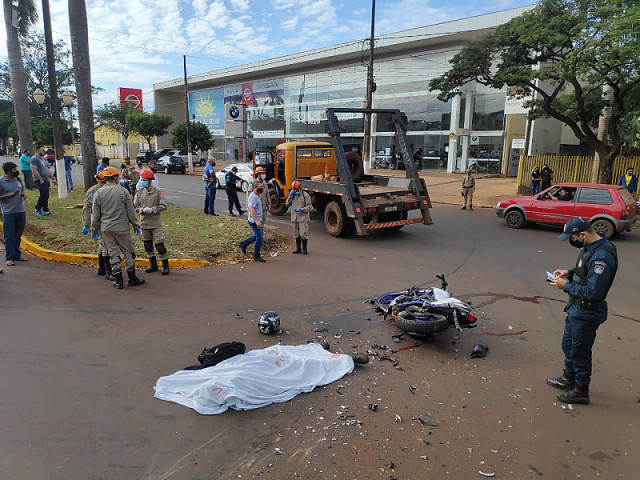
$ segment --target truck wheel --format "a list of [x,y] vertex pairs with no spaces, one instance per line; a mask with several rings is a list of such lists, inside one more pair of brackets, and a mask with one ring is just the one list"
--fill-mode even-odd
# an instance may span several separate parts
[[269,190],[270,194],[269,196],[270,200],[269,211],[270,214],[276,216],[282,216],[287,210],[286,206],[283,199],[281,199],[275,190],[270,188]]
[[345,155],[347,163],[349,167],[353,182],[358,183],[362,178],[364,174],[364,170],[363,161],[361,157],[355,152],[347,152]]
[[446,331],[449,326],[447,318],[441,315],[435,314],[427,314],[420,316],[411,315],[406,312],[400,312],[396,318],[395,323],[397,327],[410,334],[426,335],[430,335],[441,332]]
[[324,212],[324,222],[326,231],[331,235],[337,237],[344,237],[350,235],[353,230],[353,220],[347,216],[344,205],[335,201],[331,201],[327,205]]

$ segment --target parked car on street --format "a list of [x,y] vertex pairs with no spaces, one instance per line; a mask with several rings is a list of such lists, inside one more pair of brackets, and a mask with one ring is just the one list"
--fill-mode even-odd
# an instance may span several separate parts
[[234,166],[238,168],[237,176],[241,181],[237,182],[236,185],[238,187],[245,193],[249,190],[249,187],[253,180],[253,170],[251,165],[243,164],[232,164],[215,173],[217,178],[220,188],[224,188],[226,186],[225,177],[226,173],[231,170]]
[[154,158],[154,152],[148,151],[140,151],[136,156],[136,162],[140,159],[143,163],[147,163]]
[[[509,228],[522,228],[527,222],[562,225],[572,217],[580,216],[590,221],[596,232],[609,239],[615,234],[630,228],[637,219],[636,202],[626,188],[621,186],[598,184],[563,183],[557,184],[534,196],[512,198],[500,201],[496,208],[496,216],[504,218]],[[564,189],[564,197],[560,192]]]
[[158,161],[159,168],[166,174],[169,174],[175,172],[179,172],[185,175],[186,169],[184,162],[182,158],[178,156],[168,156],[161,157]]
[[160,149],[162,150],[154,151],[153,154],[153,159],[158,160],[162,157],[167,155],[173,150],[169,149]]
[[[207,161],[206,155],[199,155],[195,152],[192,152],[192,157],[193,165],[205,166]],[[188,163],[188,152],[186,151],[173,150],[166,155],[174,156],[178,156],[182,158],[185,165],[189,164]]]

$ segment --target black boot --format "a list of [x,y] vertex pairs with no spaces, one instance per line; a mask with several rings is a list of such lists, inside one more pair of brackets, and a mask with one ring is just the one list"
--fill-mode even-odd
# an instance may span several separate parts
[[161,275],[168,275],[169,273],[169,260],[167,259],[163,259],[162,262],[162,266]]
[[580,387],[576,385],[576,387],[570,390],[567,393],[556,396],[558,400],[564,403],[575,404],[580,404],[589,405],[589,390],[588,386]]
[[254,262],[259,262],[263,263],[267,261],[262,258],[262,257],[258,255],[259,256],[254,256],[253,259]]
[[473,207],[471,203],[470,206],[470,210],[473,211]]
[[302,253],[301,246],[301,238],[299,237],[295,237],[296,245],[296,249],[291,253],[295,254],[299,254]]
[[152,273],[158,271],[158,269],[157,260],[155,256],[151,257],[150,258],[149,256],[150,266],[145,269],[145,272],[148,273]]
[[113,284],[113,286],[117,289],[123,289],[124,287],[123,276],[122,272],[118,272],[120,273],[114,274],[115,281],[114,279]]
[[239,245],[241,249],[243,254],[246,255],[247,245],[245,242],[246,241],[243,241],[239,243]]
[[308,239],[303,239],[302,242],[302,253],[305,255],[309,254],[308,253],[307,249],[307,245]]
[[575,374],[570,373],[564,370],[562,376],[557,378],[553,378],[551,377],[547,378],[547,384],[554,387],[567,391],[572,390],[575,386]]
[[108,258],[101,254],[98,254],[98,262],[99,266],[97,274],[99,276],[105,276],[106,272],[106,265],[108,261]]
[[127,270],[128,280],[127,286],[134,286],[141,285],[145,283],[145,280],[137,277],[134,268]]
[[113,275],[112,268],[109,257],[105,257],[105,266],[106,272],[105,279],[110,280],[108,281],[113,281],[116,279]]

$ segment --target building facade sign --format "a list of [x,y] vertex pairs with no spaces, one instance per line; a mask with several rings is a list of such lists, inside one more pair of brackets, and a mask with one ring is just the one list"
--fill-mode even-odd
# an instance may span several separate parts
[[120,105],[127,103],[136,110],[143,111],[142,89],[124,88],[118,88],[118,96]]
[[199,121],[207,126],[214,137],[225,137],[224,122],[224,88],[212,89],[189,93],[189,113],[192,120]]

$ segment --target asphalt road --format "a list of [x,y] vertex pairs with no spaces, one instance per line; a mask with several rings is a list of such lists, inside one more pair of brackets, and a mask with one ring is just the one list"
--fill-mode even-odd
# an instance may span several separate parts
[[[601,328],[595,345],[591,405],[563,409],[543,379],[561,373],[563,356],[560,348],[565,294],[545,284],[545,271],[572,266],[578,250],[556,240],[559,229],[539,226],[512,231],[489,210],[471,212],[437,205],[432,211],[434,226],[411,225],[396,233],[378,232],[366,238],[337,239],[325,234],[319,218],[312,222],[308,256],[282,254],[262,264],[246,263],[171,272],[169,277],[141,273],[147,284],[117,292],[91,268],[34,260],[9,268],[0,277],[0,378],[0,478],[102,479],[299,478],[369,479],[480,478],[478,471],[495,474],[496,478],[536,479],[535,469],[549,478],[635,478],[638,464],[634,452],[640,438],[638,426],[640,305],[637,294],[640,236],[636,231],[616,238],[621,265],[610,295],[610,316]],[[366,299],[412,285],[434,285],[434,274],[446,272],[452,293],[475,304],[480,326],[456,336],[451,331],[416,349],[393,354],[398,363],[375,360],[337,382],[286,402],[251,411],[204,417],[186,408],[152,398],[156,379],[195,362],[201,348],[225,341],[243,341],[249,350],[277,343],[298,344],[320,335],[329,340],[334,351],[350,352],[375,349],[374,344],[401,347],[414,343],[405,336],[396,344],[390,337],[400,332],[374,313]],[[197,177],[159,175],[162,188],[177,203],[199,207],[204,193]],[[273,337],[259,335],[256,324],[259,312],[273,308],[281,315],[283,334]],[[486,359],[468,359],[476,342],[490,346]],[[438,427],[422,426],[416,419],[429,414]],[[361,424],[349,425],[339,418],[339,411]],[[369,403],[380,405],[375,413],[367,408]],[[316,327],[328,328],[326,333],[314,333]]]

